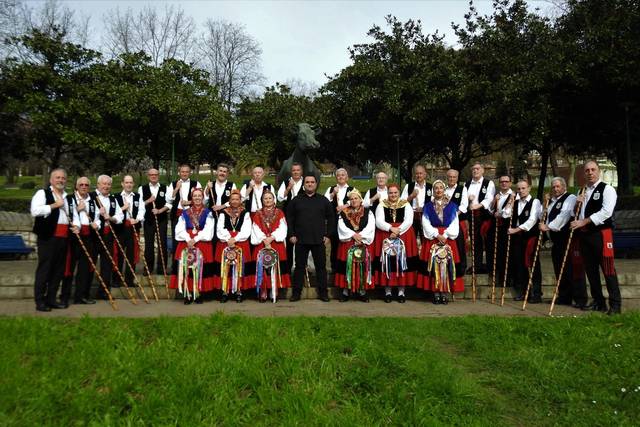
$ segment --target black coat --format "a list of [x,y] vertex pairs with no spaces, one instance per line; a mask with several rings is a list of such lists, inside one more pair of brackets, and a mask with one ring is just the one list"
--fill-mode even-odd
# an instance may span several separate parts
[[309,196],[302,191],[288,204],[286,213],[288,226],[288,237],[295,236],[300,244],[322,244],[324,237],[328,237],[334,232],[336,225],[336,216],[333,208],[330,202],[323,196],[317,193]]

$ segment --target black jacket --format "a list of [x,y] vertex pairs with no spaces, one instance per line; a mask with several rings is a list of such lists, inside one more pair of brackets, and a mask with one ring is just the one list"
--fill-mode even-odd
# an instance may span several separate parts
[[288,237],[295,236],[300,244],[321,244],[324,237],[329,237],[336,227],[336,216],[331,203],[323,196],[317,193],[310,197],[302,191],[288,204],[286,213],[288,226]]

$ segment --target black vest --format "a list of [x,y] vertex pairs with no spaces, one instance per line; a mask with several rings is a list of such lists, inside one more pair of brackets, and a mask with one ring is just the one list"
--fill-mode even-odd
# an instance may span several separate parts
[[[114,216],[116,212],[116,205],[117,201],[115,195],[109,194],[109,201],[108,213],[110,217]],[[100,214],[99,219],[100,217],[101,230],[105,230],[105,224],[106,222],[104,217]],[[100,204],[96,199],[98,196],[97,192],[92,192],[92,200],[95,200],[96,204],[99,208]],[[110,226],[114,226],[115,224],[110,223]],[[105,205],[105,209],[107,208]]]
[[[487,178],[483,178],[480,191],[478,196],[477,203],[480,203],[485,198],[487,191],[489,182],[490,182]],[[473,180],[468,180],[465,184],[465,186],[468,190],[472,181]]]
[[[69,221],[72,222],[77,213],[79,217],[79,212],[76,211],[78,203],[75,193],[67,195],[67,202],[69,207],[70,215]],[[87,214],[91,223],[95,220],[96,211],[96,207],[95,202],[93,198],[89,197],[89,201],[86,203],[88,210]]]
[[[566,191],[561,197],[557,199],[548,212],[547,219],[547,224],[551,223],[561,213],[564,203],[570,194]],[[556,242],[556,239],[561,237],[568,236],[570,228],[570,223],[573,219],[573,214],[571,217],[563,227],[560,231],[554,231],[550,230],[549,233],[552,240]]]
[[[42,216],[35,217],[33,231],[38,237],[38,238],[47,239],[53,236],[57,225],[60,212],[59,208],[52,209],[50,215],[46,217]],[[53,204],[55,201],[52,190],[49,188],[44,188],[45,197],[45,201],[47,205]]]
[[[167,187],[163,184],[159,184],[159,188],[155,200],[155,208],[160,209],[166,205],[166,195]],[[148,200],[152,195],[149,184],[142,185],[142,200]],[[153,208],[153,203],[148,203],[145,207],[145,220],[150,221],[153,216],[152,210]],[[164,213],[158,215],[159,219],[162,219],[166,218],[167,212],[162,212]]]
[[[370,199],[376,195],[377,193],[377,186],[368,190],[369,198]],[[371,210],[375,212],[376,209],[380,202],[380,199],[378,199],[370,205]]]
[[224,219],[224,227],[229,231],[231,231],[235,229],[235,231],[239,231],[242,227],[244,220],[246,212],[242,212],[242,213],[239,217],[234,229],[231,222],[231,217],[227,214],[225,212]]
[[[180,199],[180,190],[176,195],[176,200],[173,202],[171,211],[174,218],[177,212]],[[189,189],[187,197],[187,201],[191,201],[192,199],[192,191],[197,185],[197,181],[193,180],[189,180]],[[178,180],[177,180],[172,183],[172,189],[175,190]],[[157,206],[156,204],[156,208],[160,208]]]
[[[600,182],[593,191],[590,198],[587,202],[584,214],[586,219],[592,215],[592,214],[596,213],[602,209],[604,196],[604,190],[607,184],[603,182]],[[612,217],[608,217],[601,225],[595,226],[592,222],[587,226],[589,230],[597,230],[611,228],[613,227],[613,222]]]
[[[345,195],[342,201],[343,204],[346,204],[348,201],[348,194],[355,188],[351,186],[347,186],[347,191],[346,189]],[[337,209],[338,204],[337,196],[337,192],[336,190],[336,195],[331,202],[331,203],[334,208],[334,212],[336,207]],[[332,192],[334,188],[335,189],[337,190],[338,185],[334,185],[332,188]]]
[[[396,217],[395,222],[397,223],[401,223],[404,221],[405,207],[401,207],[403,208],[396,209]],[[390,223],[394,223],[391,212],[392,210],[393,209],[384,207],[383,209],[384,213],[385,222]]]
[[450,202],[451,202],[455,203],[458,207],[461,205],[463,189],[465,187],[461,184],[458,184],[455,189],[450,200]]
[[[244,202],[245,208],[247,212],[251,213],[251,209],[253,204],[253,200],[255,197],[255,186],[251,193],[249,198]],[[262,187],[262,193],[263,195],[265,190],[269,190],[270,192],[274,193],[274,197],[276,196],[273,190],[273,188],[270,184],[263,182]],[[249,183],[250,181],[246,181],[244,184],[248,189]]]
[[[432,184],[427,182],[425,182],[425,198],[423,201],[423,206],[427,204],[427,203],[431,201],[432,191]],[[408,191],[407,196],[410,196],[413,192],[416,186],[416,182],[410,182],[408,185]]]
[[[524,223],[529,219],[531,212],[533,204],[534,198],[532,197],[526,204],[520,214],[517,214],[521,200],[515,200],[513,207],[511,222],[511,227],[515,228]],[[536,222],[529,231],[523,231],[522,235],[526,237],[530,237],[538,234],[538,222]]]
[[366,228],[368,221],[369,214],[370,210],[369,208],[364,208],[364,213],[356,230],[344,211],[343,210],[340,214],[346,227],[354,231],[359,232]]
[[[221,196],[221,204],[225,204],[229,200],[231,191],[233,187],[233,182],[227,181],[224,188],[224,192]],[[211,209],[216,203],[218,195],[216,192],[215,181],[212,185],[211,191],[212,197],[209,199],[208,206]]]
[[[133,192],[133,204],[131,207],[131,211],[123,211],[124,216],[124,220],[129,219],[136,219],[139,211],[140,194]],[[121,194],[117,194],[115,197],[121,209],[124,205],[124,199]]]

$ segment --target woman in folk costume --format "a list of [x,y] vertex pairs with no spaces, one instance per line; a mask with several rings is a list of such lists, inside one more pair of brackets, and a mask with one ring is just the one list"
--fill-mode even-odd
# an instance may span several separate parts
[[338,231],[339,244],[337,250],[337,256],[335,280],[335,286],[343,289],[340,301],[344,302],[348,300],[351,293],[356,293],[360,301],[369,302],[366,290],[374,287],[371,268],[372,252],[370,246],[373,242],[375,234],[375,218],[370,209],[363,206],[363,200],[359,191],[355,189],[347,194],[350,204],[339,214],[337,227]]
[[456,241],[459,231],[459,221],[457,215],[457,203],[450,203],[445,191],[446,187],[443,181],[438,180],[433,183],[433,200],[425,205],[422,218],[422,226],[425,239],[421,249],[420,258],[421,262],[418,273],[417,288],[433,292],[433,304],[448,304],[448,293],[464,291],[463,277],[464,273],[460,266],[460,258],[457,247]]
[[219,212],[216,233],[218,240],[215,251],[215,266],[219,275],[214,276],[214,287],[222,291],[221,303],[227,302],[230,293],[234,294],[237,302],[242,302],[243,298],[242,291],[253,287],[253,276],[245,270],[245,264],[250,262],[251,256],[249,241],[251,230],[251,221],[249,212],[243,208],[240,192],[232,189],[229,200],[229,206]]
[[184,303],[188,305],[192,302],[201,303],[201,293],[210,292],[214,289],[213,275],[214,271],[213,263],[214,259],[212,247],[210,243],[213,238],[215,223],[211,212],[204,204],[204,191],[199,188],[194,188],[191,193],[192,205],[181,213],[175,228],[174,233],[177,244],[173,265],[170,288],[177,289],[180,294],[184,295]]
[[374,284],[385,287],[385,302],[389,304],[392,300],[392,287],[398,287],[398,302],[405,303],[405,286],[415,286],[418,261],[418,252],[415,232],[412,227],[413,219],[413,210],[410,204],[405,200],[400,198],[400,188],[396,183],[388,185],[388,198],[382,201],[376,209],[375,218],[377,230],[373,246],[374,258],[373,262],[374,278]]
[[256,270],[254,285],[257,289],[260,303],[265,302],[270,291],[273,303],[277,300],[279,289],[284,288],[289,288],[291,284],[285,242],[287,234],[287,225],[284,213],[276,207],[274,194],[266,189],[261,195],[262,208],[254,212],[251,230],[252,257]]

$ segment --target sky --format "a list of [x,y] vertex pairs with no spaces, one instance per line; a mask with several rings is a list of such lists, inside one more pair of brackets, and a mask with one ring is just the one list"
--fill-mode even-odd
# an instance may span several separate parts
[[[201,26],[208,19],[222,19],[244,25],[247,32],[262,45],[262,72],[265,77],[265,85],[296,80],[317,87],[327,82],[326,75],[332,76],[350,63],[348,48],[355,44],[372,41],[365,33],[375,24],[385,28],[385,16],[391,14],[403,21],[410,19],[422,21],[424,34],[438,31],[446,35],[445,41],[452,46],[456,41],[451,26],[451,22],[464,23],[464,15],[468,10],[468,2],[459,0],[385,1],[339,1],[309,0],[287,1],[282,0],[226,1],[201,0],[197,1],[148,1],[86,0],[80,1],[62,0],[63,4],[82,16],[90,16],[90,23],[93,48],[99,48],[103,27],[103,17],[109,10],[117,8],[139,10],[148,5],[156,6],[161,9],[170,4],[178,5]],[[475,5],[481,13],[490,13],[492,1],[476,1]],[[550,2],[529,2],[544,11],[552,8]],[[29,1],[30,5],[37,6],[39,1]]]

